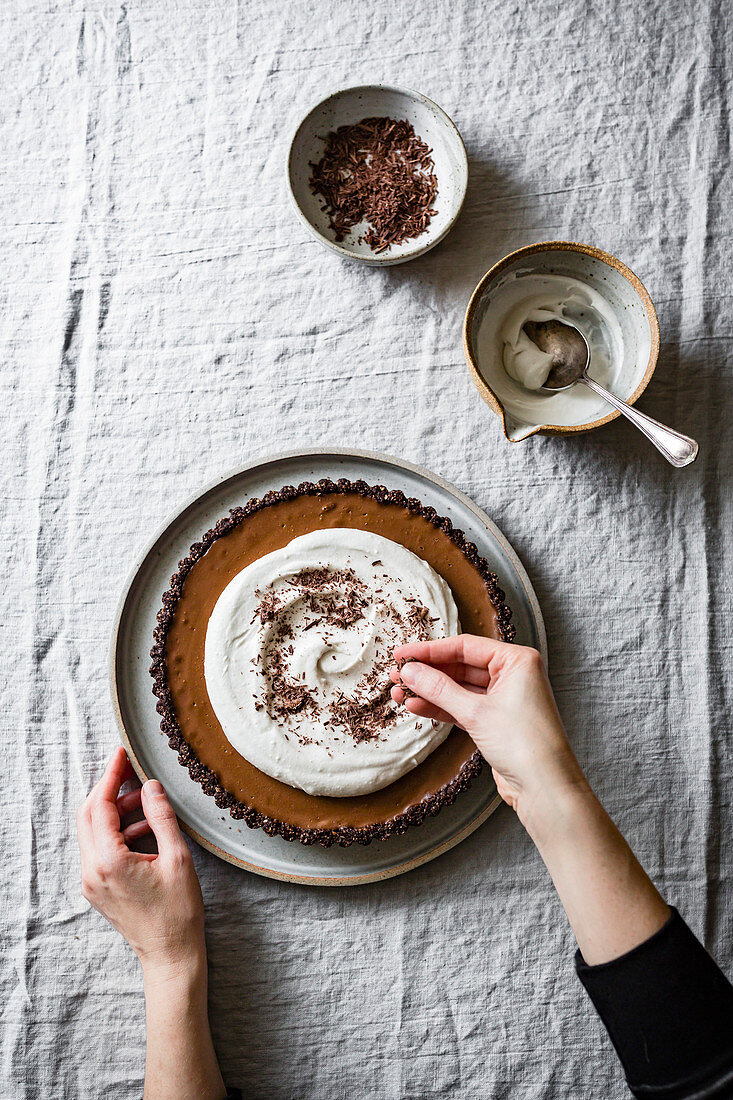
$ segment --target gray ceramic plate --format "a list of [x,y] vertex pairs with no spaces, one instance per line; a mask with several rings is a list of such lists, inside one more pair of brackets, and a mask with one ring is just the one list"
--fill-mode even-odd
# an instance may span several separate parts
[[434,818],[396,838],[366,846],[324,849],[272,838],[233,819],[192,783],[160,731],[149,670],[152,637],[161,598],[180,559],[186,556],[190,545],[233,507],[276,487],[324,477],[357,479],[398,489],[432,506],[468,534],[496,572],[513,613],[518,642],[538,647],[546,660],[546,637],[540,608],[528,578],[513,549],[491,520],[457,489],[419,467],[373,452],[326,449],[307,453],[292,452],[263,459],[222,478],[182,506],[166,522],[136,564],[118,608],[113,637],[110,664],[112,695],[123,741],[141,780],[153,776],[163,782],[185,830],[201,845],[223,859],[260,875],[313,885],[349,885],[381,880],[404,872],[438,856],[471,834],[500,803],[488,768],[460,798]]

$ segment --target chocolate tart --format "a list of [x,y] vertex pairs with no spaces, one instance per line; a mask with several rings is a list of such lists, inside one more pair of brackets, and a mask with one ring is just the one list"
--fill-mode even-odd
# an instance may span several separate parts
[[384,789],[358,797],[312,796],[266,775],[240,756],[226,739],[208,698],[204,676],[204,646],[208,620],[221,592],[243,567],[304,533],[321,528],[357,527],[391,538],[427,561],[450,584],[464,631],[512,642],[516,631],[496,577],[473,544],[443,516],[399,491],[358,481],[324,479],[272,491],[233,510],[196,542],[173,576],[158,613],[150,668],[162,732],[193,780],[231,816],[267,833],[306,844],[366,844],[404,833],[410,825],[418,825],[454,801],[482,769],[483,760],[466,733],[455,726],[445,741],[418,766]]

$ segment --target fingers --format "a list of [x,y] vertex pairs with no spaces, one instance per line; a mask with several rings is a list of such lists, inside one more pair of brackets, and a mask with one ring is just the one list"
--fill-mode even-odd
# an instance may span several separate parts
[[410,662],[401,669],[401,681],[421,698],[449,716],[448,720],[455,722],[464,728],[470,725],[476,712],[477,694],[458,684],[446,674],[430,665],[417,662]]
[[493,657],[505,650],[509,651],[513,648],[510,644],[488,638],[465,634],[461,634],[453,637],[426,642],[411,643],[397,648],[394,652],[395,659],[411,657],[418,661],[433,665],[459,663],[486,668]]
[[96,795],[100,800],[115,801],[122,783],[132,775],[132,769],[124,749],[121,745],[115,751],[109,761],[102,777],[93,789],[90,795]]
[[144,818],[131,823],[123,829],[122,834],[124,841],[128,844],[137,840],[151,833],[152,828],[148,820]]
[[141,804],[141,787],[138,786],[117,798],[116,803],[118,813],[121,818],[138,809]]
[[123,846],[120,830],[120,819],[115,802],[96,800],[91,804],[91,821],[95,851],[102,854],[111,852]]
[[407,710],[419,717],[428,718],[439,722],[454,723],[453,717],[448,713],[418,697],[405,697],[404,693],[397,686],[392,689],[392,698],[398,703],[404,705]]
[[[141,786],[136,788],[117,798],[117,808],[121,819],[133,812],[141,810],[142,792]],[[122,837],[127,844],[137,840],[147,835],[152,831],[149,822],[144,818],[129,823],[122,830]]]
[[177,853],[188,850],[182,836],[175,813],[169,801],[162,784],[156,780],[147,780],[142,789],[142,807],[146,818],[155,837],[161,857]]
[[[453,716],[418,698],[406,696],[400,685],[396,685],[391,688],[391,697],[398,705],[403,705],[414,713],[424,717],[429,717],[438,721],[454,723]],[[485,695],[485,689],[469,684],[463,684],[465,690],[473,694],[481,696]],[[411,706],[412,702],[418,702],[423,705],[418,711]]]
[[[475,685],[481,688],[488,687],[490,679],[488,669],[481,667],[476,667],[459,663],[435,664],[434,666],[459,683]],[[390,670],[390,677],[394,683],[399,684],[400,680],[400,670],[396,664]]]
[[448,675],[457,682],[467,685],[472,685],[484,689],[489,685],[490,677],[487,669],[483,667],[476,667],[469,665],[462,664],[442,665],[435,666],[441,671]]
[[109,854],[124,846],[120,832],[120,817],[116,803],[120,787],[125,780],[133,773],[124,749],[120,746],[113,754],[108,763],[102,777],[93,788],[79,812],[77,820],[80,842],[87,851],[93,849],[98,853]]

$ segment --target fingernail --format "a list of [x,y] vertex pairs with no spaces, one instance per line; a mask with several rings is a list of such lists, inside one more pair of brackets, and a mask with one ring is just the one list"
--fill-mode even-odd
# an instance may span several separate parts
[[164,788],[160,782],[154,779],[150,780],[147,780],[144,786],[145,789],[148,794],[155,797],[165,794]]

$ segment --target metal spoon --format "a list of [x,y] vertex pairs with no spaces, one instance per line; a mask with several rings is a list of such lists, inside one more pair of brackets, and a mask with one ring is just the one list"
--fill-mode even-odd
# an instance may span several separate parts
[[643,433],[672,465],[679,468],[691,464],[698,455],[698,443],[688,436],[673,430],[641,412],[617,397],[590,377],[588,373],[591,355],[589,346],[583,333],[570,323],[552,320],[545,322],[528,322],[523,326],[526,334],[541,350],[553,355],[552,366],[545,384],[540,391],[549,394],[568,389],[577,383],[582,383],[617,409]]

